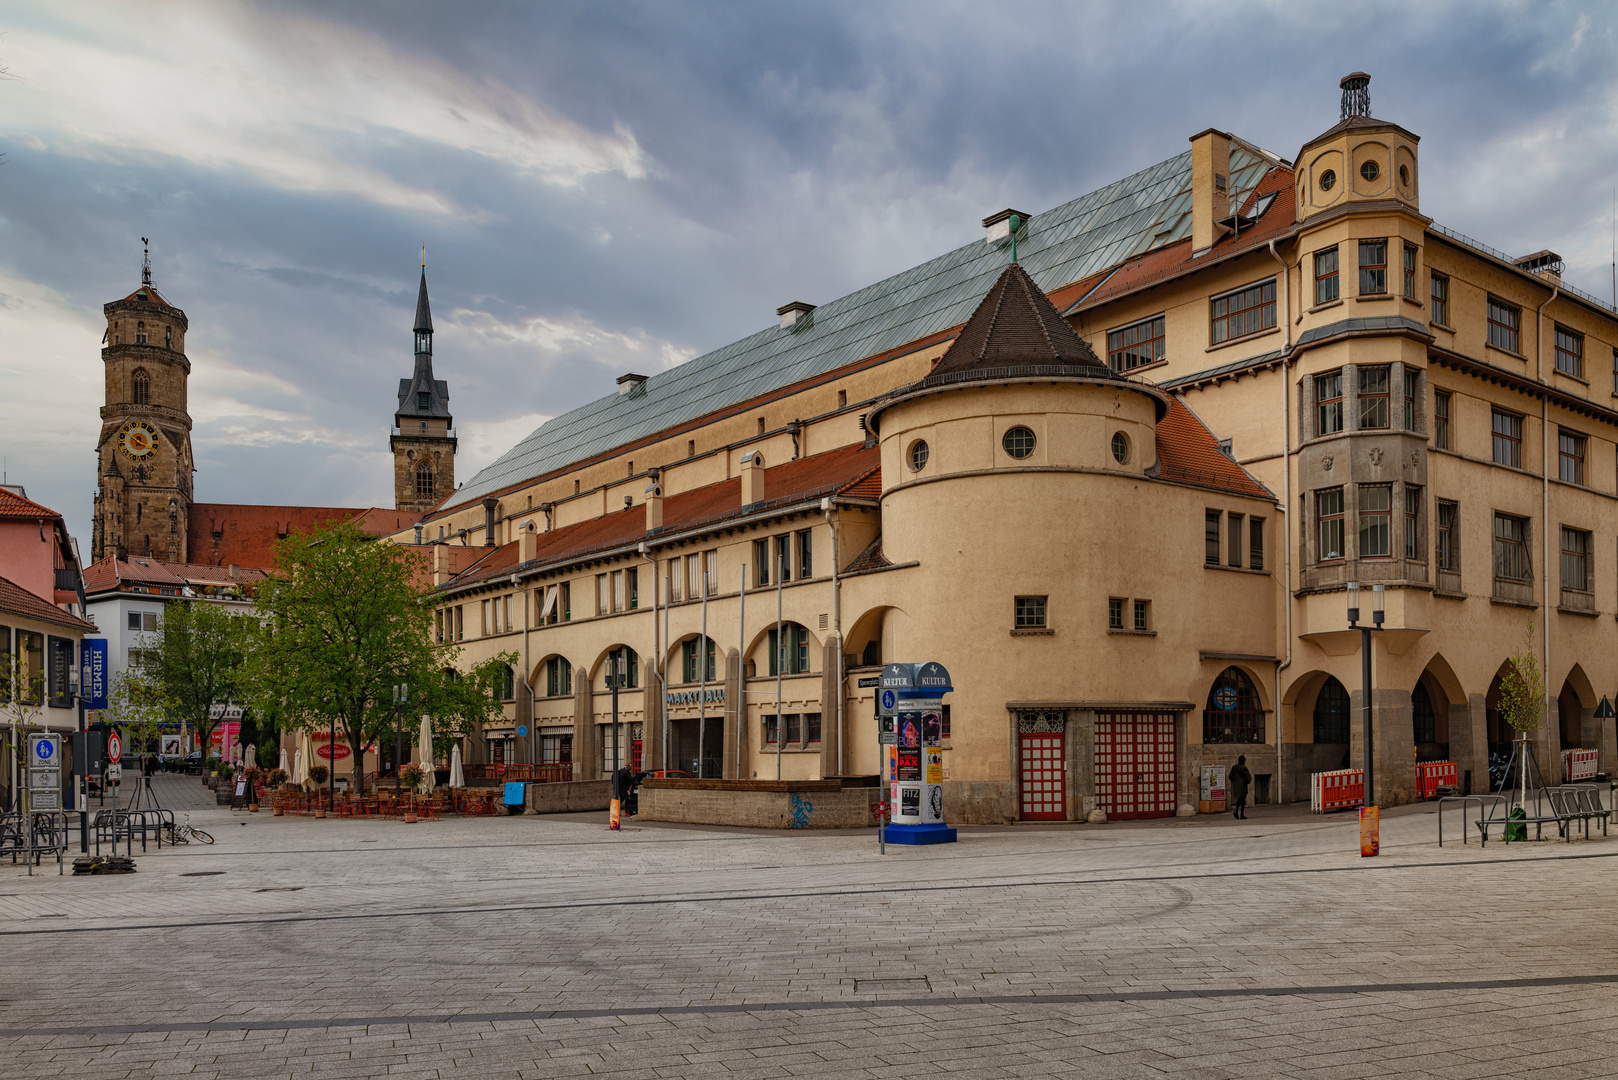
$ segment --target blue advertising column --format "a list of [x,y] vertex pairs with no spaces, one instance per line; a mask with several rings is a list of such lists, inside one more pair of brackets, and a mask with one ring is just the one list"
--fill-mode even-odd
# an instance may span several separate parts
[[894,744],[889,748],[890,790],[893,824],[887,829],[887,842],[916,845],[955,842],[956,831],[944,823],[942,783],[942,695],[953,690],[949,674],[941,664],[931,662],[917,665],[891,665],[884,672],[884,698],[889,687],[888,672],[900,667],[908,667],[907,687],[897,685],[902,680],[894,678]]

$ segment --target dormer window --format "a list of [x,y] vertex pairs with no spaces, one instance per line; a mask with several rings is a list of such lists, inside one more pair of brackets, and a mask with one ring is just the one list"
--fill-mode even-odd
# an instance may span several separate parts
[[419,429],[421,433],[426,433],[428,429],[428,425],[426,420],[419,421]]
[[430,411],[431,407],[430,392],[418,392],[417,397],[417,410],[423,412]]

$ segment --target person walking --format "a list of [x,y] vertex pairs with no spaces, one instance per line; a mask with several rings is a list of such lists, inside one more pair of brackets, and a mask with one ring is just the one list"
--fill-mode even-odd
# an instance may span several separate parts
[[1248,789],[1252,781],[1252,775],[1245,763],[1245,755],[1240,755],[1236,765],[1230,769],[1227,778],[1227,785],[1233,808],[1232,813],[1235,818],[1245,819],[1245,811]]

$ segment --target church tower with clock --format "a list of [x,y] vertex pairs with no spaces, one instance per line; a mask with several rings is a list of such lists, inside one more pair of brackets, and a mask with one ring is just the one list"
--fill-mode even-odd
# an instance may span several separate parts
[[192,504],[193,463],[187,389],[190,366],[184,350],[188,322],[185,312],[169,303],[152,285],[149,253],[143,262],[141,287],[128,296],[103,305],[107,328],[102,353],[105,381],[92,538],[92,561],[121,552],[175,562],[188,562],[187,533]]

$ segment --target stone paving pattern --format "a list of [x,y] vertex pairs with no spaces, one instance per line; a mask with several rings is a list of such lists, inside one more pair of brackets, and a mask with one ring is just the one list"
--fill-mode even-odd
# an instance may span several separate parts
[[137,875],[77,879],[0,863],[0,935],[7,953],[0,988],[0,1077],[846,1077],[997,1076],[1170,1077],[1588,1077],[1618,1073],[1618,955],[1602,883],[1618,866],[1618,835],[1573,843],[1437,845],[1432,807],[1401,808],[1384,817],[1382,857],[1359,859],[1355,816],[1312,817],[1294,808],[1256,808],[1249,819],[963,829],[958,845],[877,854],[874,830],[790,834],[634,824],[613,835],[599,814],[403,822],[279,818],[212,807],[194,778],[157,777],[158,792],[219,839],[217,845],[137,850]]

